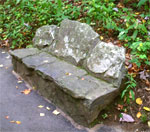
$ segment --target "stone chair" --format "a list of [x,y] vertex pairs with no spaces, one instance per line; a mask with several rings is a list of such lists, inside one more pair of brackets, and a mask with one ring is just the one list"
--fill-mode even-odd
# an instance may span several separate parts
[[123,81],[125,77],[125,48],[116,46],[111,43],[107,43],[100,41],[99,36],[89,25],[75,21],[72,21],[67,19],[62,21],[60,27],[53,25],[46,25],[41,27],[37,30],[34,38],[33,39],[33,44],[35,48],[23,49],[18,49],[10,52],[14,69],[19,75],[33,87],[43,96],[49,100],[70,116],[74,121],[81,125],[87,126],[96,119],[100,111],[110,104],[113,100],[119,93],[123,85]]

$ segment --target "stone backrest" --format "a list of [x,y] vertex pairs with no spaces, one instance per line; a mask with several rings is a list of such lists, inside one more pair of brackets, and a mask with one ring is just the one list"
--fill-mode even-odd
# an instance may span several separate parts
[[96,77],[107,81],[108,82],[112,83],[115,87],[120,87],[123,77],[124,79],[125,72],[125,68],[124,64],[125,60],[125,48],[116,46],[111,43],[107,43],[103,42],[99,39],[99,35],[88,25],[84,23],[81,23],[77,21],[72,21],[67,19],[62,21],[60,27],[53,25],[48,26],[50,25],[43,26],[38,29],[37,30],[34,38],[33,41],[34,46],[38,48],[48,52],[53,55],[65,60],[75,65],[80,66],[85,69],[91,74]]

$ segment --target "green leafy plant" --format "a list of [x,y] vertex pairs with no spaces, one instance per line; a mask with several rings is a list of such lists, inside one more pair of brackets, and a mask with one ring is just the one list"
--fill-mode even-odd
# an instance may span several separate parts
[[140,118],[143,123],[145,123],[148,119],[146,114],[142,114],[141,118]]
[[106,113],[105,112],[102,116],[103,120],[104,119],[108,118],[108,114]]
[[150,0],[140,0],[137,6],[140,7],[146,3],[146,2],[150,2]]
[[132,100],[135,100],[135,96],[133,90],[136,86],[136,81],[134,79],[132,74],[128,74],[126,75],[128,79],[128,81],[126,83],[127,85],[125,89],[123,91],[121,95],[121,98],[124,98],[126,95],[127,99],[128,104],[130,101],[130,94],[132,98]]

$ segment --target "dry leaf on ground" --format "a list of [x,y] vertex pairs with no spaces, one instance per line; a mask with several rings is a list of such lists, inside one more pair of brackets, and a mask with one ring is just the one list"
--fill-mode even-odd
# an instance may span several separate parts
[[6,119],[9,119],[9,116],[5,116]]
[[47,60],[42,61],[45,63],[46,63],[50,62]]
[[150,112],[150,108],[146,107],[143,107],[143,109]]
[[68,72],[65,74],[69,76],[73,74]]
[[148,127],[150,127],[150,121],[148,121]]
[[102,36],[100,36],[100,40],[103,40],[105,38]]
[[45,116],[45,113],[40,113],[40,116]]
[[10,57],[11,56],[7,56],[6,59],[9,59]]
[[81,80],[86,80],[83,78],[81,78]]
[[145,87],[147,88],[145,88],[146,91],[150,91],[150,88]]
[[0,68],[4,67],[3,66],[3,64],[0,64]]
[[16,121],[16,124],[21,124],[21,121]]
[[45,108],[48,110],[50,110],[50,108],[48,107]]
[[55,111],[54,109],[53,114],[57,115],[61,113],[60,112],[56,110]]
[[13,120],[11,121],[9,122],[11,123],[15,123],[15,121]]
[[20,80],[18,81],[17,82],[17,83],[21,83],[24,82]]
[[138,105],[142,105],[143,102],[141,98],[138,98],[137,97],[136,102]]
[[125,113],[121,113],[122,117],[120,117],[120,121],[125,122],[134,122],[134,119],[132,118],[133,117]]
[[23,93],[26,95],[28,95],[31,91],[31,89],[26,89],[23,91],[20,92]]
[[37,106],[40,108],[41,108],[45,107],[42,105]]
[[140,113],[142,112],[138,112],[136,116],[138,118],[140,118],[142,114]]

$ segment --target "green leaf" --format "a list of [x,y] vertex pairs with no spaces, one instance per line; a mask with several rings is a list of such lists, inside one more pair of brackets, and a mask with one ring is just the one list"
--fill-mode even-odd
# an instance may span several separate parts
[[142,59],[147,59],[147,57],[144,53],[143,55],[138,56]]
[[127,91],[127,89],[123,90],[123,91],[121,95],[121,97],[122,99],[125,95]]
[[16,4],[17,4],[22,0],[16,0]]
[[134,41],[137,36],[138,32],[138,30],[135,30],[132,36],[132,38]]
[[146,0],[140,0],[137,6],[140,7],[148,1]]

